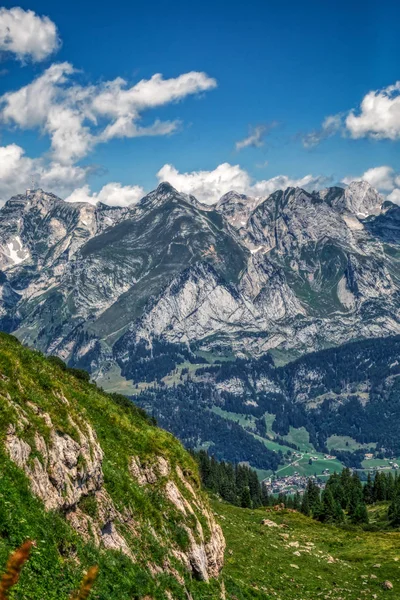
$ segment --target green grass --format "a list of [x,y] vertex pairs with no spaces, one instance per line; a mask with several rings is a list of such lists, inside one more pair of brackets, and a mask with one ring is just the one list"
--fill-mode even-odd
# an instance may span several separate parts
[[383,467],[386,469],[391,469],[392,465],[389,464],[389,460],[400,465],[400,457],[396,457],[398,458],[389,459],[387,458],[383,459],[375,458],[368,460],[363,460],[361,464],[363,465],[361,466],[367,470],[369,470],[374,469],[378,467]]
[[367,450],[372,447],[376,447],[376,443],[363,444],[359,443],[350,436],[344,436],[332,435],[327,440],[327,446],[330,451],[335,451],[335,450],[352,452],[352,451],[364,448]]
[[318,460],[312,462],[312,465],[309,464],[309,459],[311,455],[305,454],[302,459],[299,460],[292,464],[284,466],[278,469],[276,473],[279,477],[290,475],[297,471],[300,475],[309,476],[316,474],[322,477],[322,473],[325,469],[329,469],[331,474],[335,471],[337,472],[341,472],[343,468],[343,464],[337,460],[328,460],[319,457],[322,456],[312,452],[312,456],[319,456]]
[[[167,458],[171,466],[171,475],[183,495],[190,501],[190,494],[176,475],[175,465],[179,465],[201,499],[206,497],[201,493],[197,466],[191,457],[171,434],[154,426],[149,418],[124,397],[114,398],[102,392],[94,385],[79,379],[41,355],[22,346],[10,336],[0,334],[0,574],[4,568],[8,554],[28,538],[36,540],[38,544],[24,570],[13,599],[66,600],[81,579],[84,570],[93,564],[100,564],[100,575],[96,587],[96,600],[122,600],[150,595],[153,599],[164,599],[167,588],[177,600],[186,600],[186,594],[175,578],[165,572],[154,578],[148,568],[149,563],[162,566],[166,557],[185,579],[190,590],[191,578],[180,562],[171,556],[171,548],[180,549],[185,542],[183,532],[186,525],[197,536],[194,519],[177,511],[165,496],[163,479],[150,486],[142,486],[128,473],[131,456],[139,456],[142,462],[152,463],[157,455]],[[99,550],[92,542],[83,540],[69,525],[61,512],[46,512],[41,501],[33,496],[26,474],[14,464],[5,452],[4,441],[9,425],[14,423],[20,436],[35,450],[35,432],[39,432],[49,444],[51,428],[40,415],[40,410],[49,414],[56,432],[79,440],[78,428],[85,433],[87,422],[93,427],[104,454],[102,466],[105,488],[119,513],[131,515],[137,534],[133,534],[123,521],[115,523],[135,558],[135,563],[119,552]],[[93,498],[80,501],[79,508],[92,517],[96,515],[97,507]],[[195,511],[207,537],[209,528],[200,510],[195,506]],[[199,587],[193,600],[205,597]]]
[[226,411],[217,406],[213,406],[211,410],[215,413],[224,418],[235,422],[243,426],[241,427],[255,429],[255,423],[254,425],[255,418],[251,415],[242,414]]
[[[226,562],[223,572],[228,598],[244,599],[316,600],[320,598],[334,600],[357,600],[377,598],[400,598],[400,533],[367,532],[355,528],[348,530],[321,524],[298,513],[268,512],[264,509],[256,510],[242,509],[215,501],[213,507],[224,531],[227,543]],[[273,519],[280,527],[270,528],[260,524],[263,518]],[[394,588],[392,592],[383,591],[382,584],[385,580],[392,581]]]
[[265,423],[266,425],[266,429],[267,435],[269,435],[273,437],[276,435],[273,431],[272,428],[273,423],[275,420],[275,415],[271,413],[265,413],[264,416]]
[[[276,435],[272,429],[272,425],[275,418],[273,414],[267,413],[264,415],[267,431],[267,436],[271,436],[272,439],[262,437],[253,432],[253,436],[262,443],[270,450],[276,452],[280,452],[285,455],[289,451],[293,454],[289,458],[285,457],[285,464],[281,464],[276,473],[279,477],[292,475],[297,471],[300,475],[309,476],[316,474],[320,477],[325,469],[329,469],[331,474],[335,471],[340,472],[343,468],[343,464],[338,460],[328,460],[324,458],[324,455],[315,451],[313,446],[309,441],[309,434],[304,427],[300,428],[296,428],[290,427],[290,432],[283,439],[297,445],[303,455],[301,459],[297,459],[293,456],[294,450],[289,446],[279,444],[273,439]],[[213,406],[212,411],[221,416],[229,420],[239,423],[242,427],[251,428],[255,418],[253,416],[230,412],[224,410],[219,407]],[[259,478],[264,479],[274,473],[272,471],[264,470],[258,470]],[[317,455],[318,460],[313,461],[311,466],[309,463],[309,458]]]
[[300,451],[305,451],[315,452],[314,446],[310,442],[309,438],[309,434],[305,427],[297,428],[290,426],[290,430],[288,434],[283,436],[282,435],[283,439],[298,446]]

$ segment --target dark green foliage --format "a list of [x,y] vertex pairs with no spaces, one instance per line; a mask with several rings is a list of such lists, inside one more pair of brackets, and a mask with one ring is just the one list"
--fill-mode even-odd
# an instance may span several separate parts
[[341,523],[347,521],[355,525],[368,525],[369,517],[367,506],[379,502],[391,501],[388,511],[386,524],[382,522],[382,526],[400,527],[400,477],[393,477],[392,473],[376,472],[374,480],[369,473],[364,487],[358,475],[345,468],[340,474],[334,473],[328,479],[319,501],[319,488],[313,480],[309,480],[307,487],[302,499],[300,511],[307,516],[311,515],[322,522]]
[[[164,600],[168,589],[176,600],[185,600],[187,595],[183,586],[168,572],[152,575],[148,567],[149,563],[162,567],[168,554],[173,566],[185,580],[194,600],[212,599],[217,583],[193,591],[191,577],[182,564],[171,557],[170,550],[188,548],[188,527],[196,539],[197,534],[195,519],[176,510],[164,493],[165,479],[161,478],[151,486],[141,486],[131,474],[129,468],[131,458],[136,455],[141,464],[151,465],[159,455],[168,460],[171,468],[170,475],[185,498],[191,496],[175,472],[178,464],[196,493],[199,501],[207,502],[200,489],[200,481],[195,461],[172,435],[154,426],[151,418],[125,397],[106,394],[92,383],[62,367],[57,360],[48,360],[41,353],[28,350],[6,335],[0,334],[0,573],[4,568],[9,554],[29,538],[37,542],[11,598],[20,599],[67,600],[73,590],[78,589],[83,573],[92,565],[99,565],[99,576],[92,594],[98,600],[114,600],[137,599],[149,596],[155,600]],[[79,442],[77,427],[84,433],[91,424],[103,453],[104,490],[117,511],[124,515],[131,515],[137,535],[133,535],[124,520],[116,520],[115,527],[124,537],[135,558],[134,562],[123,553],[99,548],[73,530],[62,511],[46,511],[42,502],[32,494],[30,483],[25,473],[13,463],[4,448],[4,438],[10,424],[16,425],[19,437],[32,448],[30,461],[37,459],[43,464],[43,457],[35,446],[35,432],[42,436],[46,444],[51,444],[49,426],[41,416],[47,413],[57,434],[70,436]],[[81,498],[77,506],[81,512],[97,522],[99,528],[107,526],[95,494]],[[197,505],[193,502],[193,509],[202,525],[205,539],[210,535],[207,523]],[[80,454],[78,458],[78,472],[86,467]]]
[[400,527],[400,487],[399,487],[389,507],[388,511],[388,515],[389,523],[394,527]]
[[351,515],[351,522],[355,524],[368,524],[369,520],[367,508],[364,502],[359,502],[356,506]]
[[303,495],[300,511],[306,516],[311,516],[311,512],[308,495],[306,491]]
[[245,465],[233,465],[224,461],[219,462],[212,456],[211,458],[206,451],[203,451],[193,453],[199,465],[201,479],[204,486],[209,490],[219,495],[226,501],[232,504],[249,508],[256,508],[262,505],[268,505],[268,494],[263,496],[263,491],[256,472]]
[[69,374],[73,375],[76,378],[80,380],[85,382],[89,382],[90,380],[90,374],[86,371],[82,369],[72,368],[68,368],[67,370]]
[[55,365],[64,371],[67,369],[67,365],[66,364],[62,359],[57,356],[53,355],[52,355],[48,357],[49,362]]
[[169,388],[159,388],[143,391],[135,398],[135,402],[154,415],[160,425],[174,434],[189,448],[198,448],[199,440],[203,441],[212,442],[212,453],[218,460],[227,460],[233,463],[248,462],[255,468],[276,470],[282,459],[280,455],[266,448],[264,444],[244,429],[237,423],[227,420],[208,409],[207,405],[214,388],[208,385],[187,382],[183,385],[179,385]]
[[340,505],[334,498],[331,491],[328,487],[323,490],[322,494],[321,503],[319,510],[318,519],[322,522],[326,522],[331,523],[341,521],[343,520],[343,513]]
[[[265,413],[274,414],[272,429],[276,436],[275,441],[291,447],[291,443],[281,438],[289,433],[291,427],[297,428],[304,427],[309,434],[311,442],[317,451],[327,452],[327,440],[331,435],[348,436],[362,444],[375,444],[377,449],[385,448],[383,456],[400,455],[400,437],[397,432],[400,419],[400,376],[400,335],[387,338],[361,341],[309,354],[282,367],[276,368],[271,357],[267,355],[256,360],[239,358],[203,367],[192,377],[193,381],[185,381],[169,389],[162,387],[144,391],[137,397],[137,401],[156,417],[162,426],[174,433],[189,447],[198,447],[202,442],[214,443],[213,452],[218,458],[236,462],[247,461],[255,468],[275,470],[282,457],[267,453],[262,443],[256,444],[253,433],[266,437]],[[217,406],[229,412],[253,417],[254,432],[246,431],[245,426],[232,421],[228,424],[211,410]],[[335,450],[336,457],[345,466],[360,469],[367,447],[351,451]],[[196,377],[206,375],[219,384],[234,377],[243,383],[243,394],[236,394],[217,390],[213,382],[196,381]],[[297,398],[305,372],[318,372],[319,376],[313,383],[304,387],[306,401],[298,402]],[[265,377],[274,384],[275,391],[258,390],[253,383]],[[368,388],[369,402],[364,402],[357,390]],[[173,349],[182,353],[186,350],[184,346]]]
[[[199,358],[190,352],[186,346],[170,343],[160,338],[153,338],[151,346],[142,340],[131,347],[129,361],[121,362],[121,372],[123,376],[136,382],[144,381],[148,382],[159,381],[169,373],[178,365],[186,361],[194,363],[207,362],[203,359]],[[121,341],[116,344],[114,351],[117,353],[124,348],[125,341]]]
[[240,504],[242,508],[251,508],[252,506],[250,491],[248,487],[244,487],[241,496],[241,500]]

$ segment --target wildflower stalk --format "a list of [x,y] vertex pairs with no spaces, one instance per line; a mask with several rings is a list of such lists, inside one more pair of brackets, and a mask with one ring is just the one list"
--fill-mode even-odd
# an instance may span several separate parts
[[71,596],[70,600],[85,600],[88,598],[97,576],[98,572],[98,566],[94,566],[89,568],[89,569],[84,577],[78,594]]
[[0,600],[7,600],[10,589],[17,583],[23,566],[29,557],[31,548],[35,543],[29,540],[20,545],[22,546],[11,554],[6,566],[6,570],[0,581]]

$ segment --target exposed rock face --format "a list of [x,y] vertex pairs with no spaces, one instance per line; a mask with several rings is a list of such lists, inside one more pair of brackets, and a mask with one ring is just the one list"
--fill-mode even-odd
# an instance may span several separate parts
[[[35,404],[29,403],[29,408],[42,419],[49,431],[49,442],[37,430],[34,435],[34,448],[23,439],[24,429],[30,426],[29,414],[11,402],[19,417],[19,426],[9,425],[5,443],[8,454],[15,464],[24,470],[30,481],[33,493],[41,499],[48,510],[60,509],[64,512],[69,523],[87,540],[91,540],[107,549],[119,550],[135,560],[128,543],[118,530],[118,524],[122,524],[135,536],[139,535],[139,527],[128,511],[118,511],[104,486],[104,479],[102,467],[103,452],[89,423],[79,426],[71,420],[78,442],[68,435],[56,431],[49,415],[41,412]],[[156,456],[151,464],[142,464],[139,457],[132,456],[130,464],[130,474],[140,486],[158,486],[169,503],[180,513],[186,517],[190,515],[195,521],[194,529],[184,525],[189,539],[189,548],[184,551],[171,547],[172,555],[176,557],[199,578],[203,580],[218,576],[223,565],[225,542],[221,529],[207,505],[186,478],[179,466],[172,470],[169,462],[163,456]],[[96,516],[84,513],[81,504],[89,496],[96,505]],[[203,531],[198,514],[203,516],[207,524],[207,532]],[[172,572],[173,568],[169,565],[167,570]]]
[[[69,522],[86,540],[92,539],[96,544],[108,549],[119,550],[133,558],[132,554],[124,538],[117,530],[115,523],[125,521],[115,508],[112,500],[104,488],[104,480],[102,468],[103,453],[92,427],[86,422],[85,433],[71,421],[79,439],[78,443],[68,435],[55,431],[50,416],[46,413],[41,414],[36,406],[30,403],[30,408],[42,417],[49,429],[50,439],[49,444],[36,430],[34,439],[35,445],[34,449],[18,435],[15,425],[9,425],[6,441],[6,449],[11,459],[24,470],[30,481],[33,493],[41,499],[48,510],[61,509]],[[81,510],[79,503],[89,496],[93,498],[97,508],[96,518],[92,518]],[[23,411],[19,408],[20,423],[24,427],[30,424]],[[134,530],[134,524],[131,519],[129,525]],[[35,458],[30,457],[35,450]]]
[[245,228],[249,216],[254,209],[262,200],[262,198],[254,198],[232,191],[221,197],[221,198],[216,205],[216,210],[221,213],[230,224],[237,229]]
[[[195,520],[195,535],[189,527],[185,526],[189,541],[189,548],[185,551],[175,551],[175,556],[191,569],[199,579],[207,580],[211,577],[218,577],[224,561],[225,540],[221,528],[216,522],[214,516],[187,479],[178,465],[174,471],[179,481],[183,486],[183,491],[178,487],[177,482],[173,480],[170,465],[163,457],[157,457],[153,465],[141,465],[139,457],[132,457],[130,467],[131,472],[140,485],[153,485],[167,478],[164,487],[165,496],[178,512],[186,516],[191,515]],[[196,514],[198,510],[206,520],[209,535],[204,534],[203,528]]]
[[382,198],[367,182],[354,182],[345,189],[336,187],[312,193],[293,187],[264,198],[250,198],[230,191],[213,207],[206,207],[164,183],[132,208],[113,208],[102,205],[70,204],[40,190],[11,199],[0,211],[0,267],[5,272],[0,283],[0,323],[6,331],[14,331],[21,339],[47,353],[57,354],[72,365],[86,368],[97,376],[116,363],[123,369],[138,343],[144,340],[150,348],[154,337],[207,350],[222,345],[239,354],[259,355],[273,348],[308,351],[360,337],[381,336],[399,332],[399,290],[397,245],[400,241],[400,208],[386,203],[381,211]]
[[384,200],[383,197],[376,193],[374,189],[365,181],[359,182],[352,182],[345,190],[343,195],[339,196],[333,206],[346,209],[360,218],[365,218],[371,215],[376,215],[380,213],[381,206]]
[[41,458],[35,457],[30,461],[32,449],[27,443],[18,437],[14,426],[10,426],[6,440],[6,444],[10,457],[19,467],[23,468],[31,481],[33,492],[42,499],[47,509],[60,509],[67,511],[75,506],[83,497],[100,490],[103,484],[102,462],[103,454],[91,427],[87,424],[87,431],[84,435],[81,430],[76,427],[80,440],[78,444],[69,435],[57,433],[52,427],[50,417],[46,415],[50,430],[50,444],[46,443],[43,437],[36,431],[35,436],[35,447]]

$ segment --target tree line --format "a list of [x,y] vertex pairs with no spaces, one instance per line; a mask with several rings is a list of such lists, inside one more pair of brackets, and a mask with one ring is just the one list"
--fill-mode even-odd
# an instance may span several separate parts
[[204,450],[192,453],[198,463],[202,482],[205,488],[216,494],[229,503],[246,508],[258,508],[264,506],[282,505],[286,508],[297,510],[305,515],[322,522],[336,524],[350,523],[356,525],[365,525],[369,523],[368,506],[380,502],[389,502],[387,516],[390,527],[400,527],[400,476],[390,473],[376,472],[373,478],[369,473],[364,485],[357,473],[346,468],[340,473],[334,473],[328,478],[324,489],[315,478],[309,478],[303,495],[298,492],[293,495],[282,494],[276,495],[269,493],[267,487],[260,482],[256,471],[244,464],[235,464],[218,460]]

